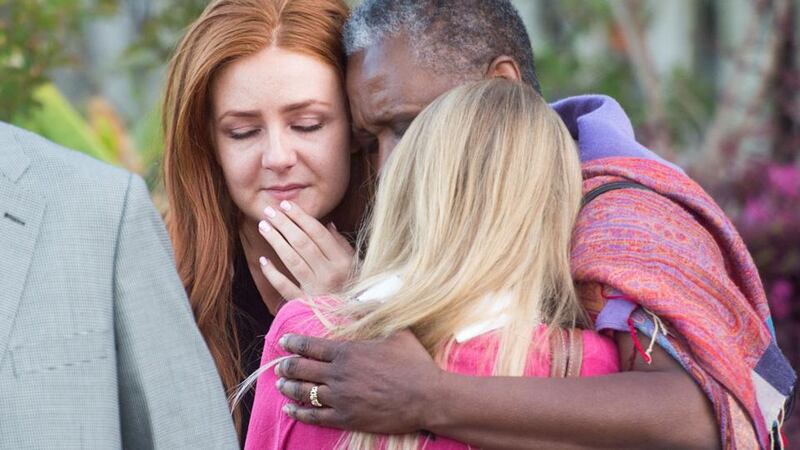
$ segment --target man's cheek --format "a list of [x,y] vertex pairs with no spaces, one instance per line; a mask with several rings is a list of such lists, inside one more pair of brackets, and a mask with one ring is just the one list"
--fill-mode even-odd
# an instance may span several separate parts
[[381,168],[380,161],[381,161],[379,153],[369,153],[368,155],[368,159],[371,167],[376,167],[379,171]]

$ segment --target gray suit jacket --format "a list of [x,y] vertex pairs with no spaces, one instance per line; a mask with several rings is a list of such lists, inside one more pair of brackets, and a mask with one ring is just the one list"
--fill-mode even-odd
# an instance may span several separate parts
[[139,177],[62,148],[28,132],[0,123],[0,449],[115,449],[230,449],[239,448],[219,378],[209,353],[197,329],[172,259],[172,250],[162,222],[150,200],[145,184]]

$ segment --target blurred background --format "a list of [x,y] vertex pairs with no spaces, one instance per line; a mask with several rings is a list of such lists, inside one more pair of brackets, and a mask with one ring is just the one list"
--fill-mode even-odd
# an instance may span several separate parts
[[[686,169],[714,197],[736,223],[758,265],[771,304],[780,344],[795,367],[800,366],[800,81],[800,2],[793,0],[515,0],[530,32],[545,96],[552,101],[571,94],[600,93],[614,96],[630,114],[640,141]],[[148,181],[155,202],[162,210],[166,207],[159,182],[161,146],[159,108],[167,59],[184,29],[204,8],[208,0],[0,0],[0,119],[41,134],[54,141],[141,174]],[[785,430],[794,444],[800,444],[800,414],[796,414]]]

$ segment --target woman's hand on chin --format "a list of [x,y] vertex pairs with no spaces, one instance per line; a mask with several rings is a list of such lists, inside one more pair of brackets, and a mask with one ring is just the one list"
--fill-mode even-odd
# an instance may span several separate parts
[[347,240],[339,233],[333,223],[325,227],[315,218],[309,215],[293,202],[282,201],[279,208],[268,207],[265,211],[266,220],[259,223],[259,231],[275,251],[283,264],[297,281],[296,283],[278,270],[271,262],[261,257],[261,267],[263,274],[284,299],[291,299],[311,295],[327,294],[340,290],[349,279],[353,262],[354,250]]

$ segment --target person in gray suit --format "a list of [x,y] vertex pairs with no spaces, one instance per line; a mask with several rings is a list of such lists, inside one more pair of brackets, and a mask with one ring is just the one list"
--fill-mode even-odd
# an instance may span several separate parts
[[140,177],[60,147],[36,135],[0,122],[0,449],[62,448],[67,449],[232,449],[238,446],[219,376],[195,324],[186,296],[174,267],[171,246],[161,220]]

